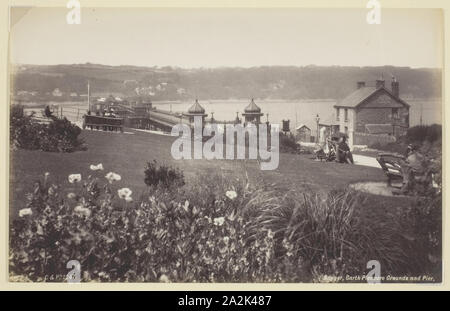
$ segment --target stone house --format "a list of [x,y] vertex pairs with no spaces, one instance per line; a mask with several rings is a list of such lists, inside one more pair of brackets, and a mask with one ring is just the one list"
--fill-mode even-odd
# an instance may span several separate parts
[[376,86],[366,86],[365,82],[357,82],[357,89],[341,101],[334,106],[335,110],[335,121],[338,126],[340,131],[347,134],[349,138],[349,143],[351,146],[369,144],[370,135],[390,135],[397,137],[405,133],[409,126],[409,105],[399,97],[399,82],[393,78],[391,85],[391,89],[386,88],[384,79],[376,80]]

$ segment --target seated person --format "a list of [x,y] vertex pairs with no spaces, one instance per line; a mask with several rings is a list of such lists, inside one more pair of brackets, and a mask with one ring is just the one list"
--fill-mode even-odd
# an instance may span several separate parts
[[48,105],[46,105],[45,108],[44,113],[47,118],[51,118],[53,115],[53,113]]
[[339,139],[337,146],[338,151],[336,156],[336,161],[342,163],[346,163],[353,164],[353,158],[348,145],[346,142],[346,137],[342,135]]
[[424,168],[423,166],[424,156],[417,151],[417,147],[412,145],[408,145],[407,150],[407,155],[405,160],[401,164],[401,170],[403,178],[403,185],[401,189],[401,193],[407,193],[411,188],[415,176],[419,176],[424,175]]
[[327,160],[330,161],[334,161],[336,158],[336,152],[338,140],[336,137],[332,137],[332,138],[327,140],[327,150],[328,148],[327,155]]
[[324,147],[323,145],[318,143],[316,146],[316,148],[314,151],[315,155],[317,160],[321,160],[326,158],[328,153],[328,148],[327,144],[324,144]]

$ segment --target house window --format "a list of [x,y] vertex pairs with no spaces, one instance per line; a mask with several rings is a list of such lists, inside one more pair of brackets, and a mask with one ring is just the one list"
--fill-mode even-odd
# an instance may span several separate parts
[[348,120],[348,110],[347,107],[344,111],[344,119],[346,123]]
[[339,121],[340,109],[341,108],[336,108],[336,121]]
[[392,119],[399,119],[399,109],[397,108],[392,108]]

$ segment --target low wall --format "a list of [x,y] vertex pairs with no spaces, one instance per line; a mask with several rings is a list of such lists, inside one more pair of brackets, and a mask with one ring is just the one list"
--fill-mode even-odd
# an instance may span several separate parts
[[370,146],[374,144],[375,143],[385,144],[395,142],[396,140],[394,136],[386,134],[371,134],[355,132],[353,138],[353,144],[356,145],[365,145]]

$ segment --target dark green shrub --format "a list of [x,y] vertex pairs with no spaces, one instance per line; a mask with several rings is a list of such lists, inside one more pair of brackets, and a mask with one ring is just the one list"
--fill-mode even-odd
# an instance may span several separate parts
[[29,115],[28,116],[24,114],[23,106],[19,105],[12,105],[10,115],[10,139],[13,147],[28,149],[39,149],[40,145],[40,134],[42,131],[43,126],[32,120],[33,114]]
[[182,186],[185,184],[184,179],[184,174],[180,169],[171,167],[166,165],[159,165],[155,160],[152,162],[148,162],[144,172],[145,176],[144,182],[149,186],[161,186],[167,188],[174,186]]
[[442,139],[442,126],[437,124],[431,125],[421,125],[412,127],[408,129],[407,133],[405,138],[407,143],[422,143],[426,141],[433,143]]
[[299,153],[300,151],[300,145],[296,142],[295,138],[292,134],[288,134],[280,133],[279,146],[280,152],[291,153]]
[[62,119],[54,118],[52,122],[47,125],[45,134],[42,138],[41,143],[41,150],[46,151],[72,152],[76,150],[80,149],[83,143],[78,137],[81,133],[81,129],[77,126],[73,124],[65,118]]
[[403,136],[399,138],[397,142],[395,142],[384,144],[377,142],[369,146],[370,148],[394,153],[405,154],[407,149],[407,144],[415,144],[421,147],[428,144],[434,145],[436,144],[440,145],[442,138],[442,126],[437,124],[431,125],[421,125],[412,127],[408,129],[407,133]]
[[84,149],[83,141],[78,137],[81,133],[81,129],[77,126],[73,124],[65,118],[61,119],[52,116],[48,124],[40,123],[33,119],[34,114],[26,116],[23,111],[23,107],[18,105],[13,105],[11,109],[10,120],[10,137],[11,143],[14,147],[19,148],[33,150],[40,150],[54,152],[72,152],[78,150]]
[[432,275],[435,279],[435,281],[440,282],[442,277],[442,197],[434,193],[427,197],[418,197],[410,207],[403,210],[401,215],[403,224],[408,228],[404,231],[414,232],[414,236],[409,237],[413,243],[410,244],[411,249],[408,251],[412,254],[420,254],[420,256],[410,256],[416,264],[424,269],[422,273]]

